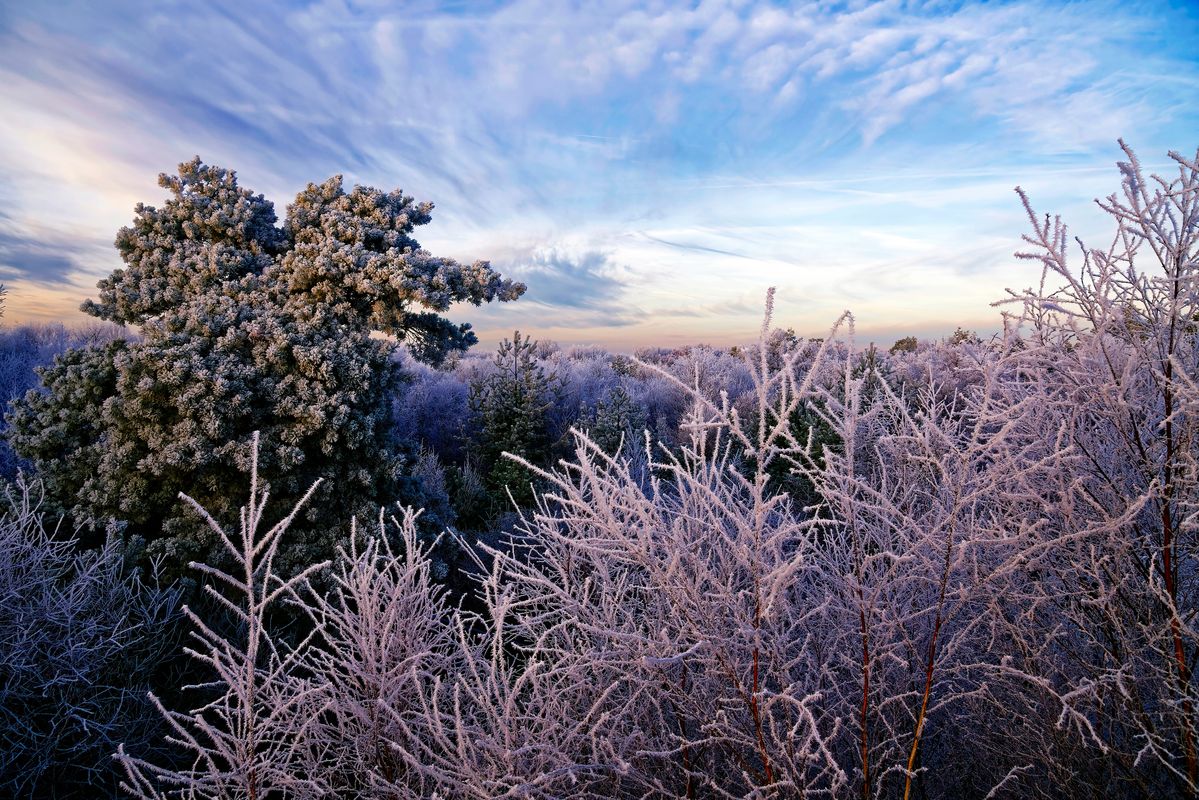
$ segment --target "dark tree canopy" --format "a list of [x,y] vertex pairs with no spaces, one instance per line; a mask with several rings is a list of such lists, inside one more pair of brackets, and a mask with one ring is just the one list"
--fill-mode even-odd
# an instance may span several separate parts
[[237,500],[225,494],[247,467],[249,434],[260,429],[264,445],[259,467],[277,497],[296,498],[318,477],[327,481],[312,505],[290,557],[300,564],[326,551],[351,513],[365,514],[416,489],[405,485],[406,450],[389,437],[388,399],[400,379],[390,342],[370,335],[380,331],[408,344],[415,357],[432,365],[477,341],[468,324],[454,324],[440,315],[454,303],[516,300],[526,287],[500,277],[484,260],[467,265],[426,252],[409,234],[430,220],[431,204],[361,186],[345,191],[340,176],[307,187],[297,197],[280,228],[271,202],[238,185],[234,172],[201,164],[198,158],[158,182],[172,194],[161,208],[138,204],[133,224],[118,232],[116,245],[126,266],[100,282],[100,298],[82,305],[91,316],[141,327],[141,339],[68,352],[42,373],[43,387],[13,405],[10,437],[15,450],[33,463],[56,501],[82,523],[122,520],[176,564],[205,555],[209,537],[177,503],[178,491],[185,491],[227,519],[236,512]]

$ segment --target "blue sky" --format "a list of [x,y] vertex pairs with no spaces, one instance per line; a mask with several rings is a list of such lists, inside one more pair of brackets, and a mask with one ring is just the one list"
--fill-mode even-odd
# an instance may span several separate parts
[[531,287],[523,300],[503,306],[455,309],[454,318],[474,322],[486,346],[517,327],[543,338],[630,348],[641,344],[730,343],[754,338],[768,285],[778,286],[777,322],[818,335],[847,307],[856,314],[860,335],[886,343],[901,335],[941,336],[961,325],[986,331],[999,325],[991,302],[1036,280],[1035,266],[1011,258],[1027,225],[1013,187],[1023,185],[1039,210],[1061,212],[1076,231],[1099,244],[1109,227],[1090,200],[1118,188],[1116,137],[1124,136],[1148,167],[1167,167],[1166,152],[1199,146],[1199,12],[1191,3],[1089,2],[542,2],[128,2],[0,3],[0,278],[10,286],[8,320],[87,321],[76,307],[119,262],[111,241],[138,201],[161,202],[156,175],[193,156],[237,170],[243,183],[284,206],[305,183],[333,175],[435,201],[434,221],[417,234],[429,251],[466,260],[485,258]]

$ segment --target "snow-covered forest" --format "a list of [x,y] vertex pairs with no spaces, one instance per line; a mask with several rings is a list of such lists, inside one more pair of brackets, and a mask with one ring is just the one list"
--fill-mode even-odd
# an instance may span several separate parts
[[524,289],[480,261],[468,266],[424,252],[410,234],[430,213],[411,198],[331,181],[303,190],[279,227],[271,204],[197,159],[161,181],[172,197],[162,207],[141,206],[116,241],[124,262],[85,309],[106,323],[86,330],[21,325],[0,331],[0,389],[8,406],[2,465],[10,507],[0,527],[0,792],[9,796],[189,798],[1118,798],[1195,796],[1199,791],[1199,618],[1199,157],[1170,153],[1174,172],[1148,176],[1127,146],[1114,194],[1097,202],[1111,220],[1108,240],[1083,243],[1018,189],[1029,223],[1019,250],[1029,288],[995,300],[1003,333],[987,338],[961,329],[935,341],[861,342],[849,311],[814,339],[794,334],[801,321],[774,319],[771,289],[757,342],[734,348],[641,349],[632,355],[538,341],[535,330],[515,332],[493,352],[468,351],[475,334],[438,316],[456,302],[517,301]]

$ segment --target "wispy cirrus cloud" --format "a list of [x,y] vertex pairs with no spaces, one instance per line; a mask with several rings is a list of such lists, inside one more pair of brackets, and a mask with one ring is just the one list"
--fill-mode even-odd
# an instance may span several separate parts
[[525,299],[558,308],[594,311],[612,311],[620,301],[627,284],[618,274],[605,253],[593,250],[574,255],[555,249],[540,249],[521,258],[510,259],[510,267],[505,271],[527,282],[530,287]]
[[[238,169],[244,182],[282,204],[308,181],[343,172],[350,181],[397,187],[438,204],[434,222],[419,238],[431,249],[461,258],[490,258],[531,283],[527,302],[479,314],[479,329],[521,313],[593,338],[660,335],[652,309],[705,308],[753,331],[753,316],[724,302],[731,285],[776,283],[802,293],[804,313],[832,315],[848,300],[899,319],[902,289],[878,280],[849,286],[843,277],[879,264],[899,265],[941,301],[920,306],[934,317],[954,293],[998,290],[1009,279],[970,242],[1006,233],[1015,242],[1022,223],[1009,186],[1056,173],[1072,180],[1044,180],[1042,200],[1075,209],[1113,184],[1097,167],[1114,161],[1117,134],[1137,143],[1146,159],[1169,148],[1186,148],[1199,120],[1193,100],[1199,77],[1193,53],[1199,18],[1184,6],[1107,2],[777,4],[766,0],[564,3],[539,0],[487,3],[290,2],[177,4],[115,0],[92,8],[46,3],[7,7],[0,15],[0,207],[19,226],[5,230],[0,252],[16,286],[9,311],[20,317],[22,292],[68,317],[79,303],[79,289],[119,265],[109,243],[137,200],[157,202],[156,174],[193,155]],[[911,237],[925,242],[926,273],[899,242]]]
[[63,283],[70,274],[80,270],[80,265],[74,258],[74,248],[70,242],[62,240],[56,242],[30,238],[0,230],[0,270],[10,278],[15,277],[35,283]]
[[470,311],[481,331],[489,334],[531,323],[539,327],[570,331],[598,328],[624,328],[644,321],[644,313],[628,301],[628,269],[612,261],[609,253],[600,250],[581,248],[569,242],[557,242],[549,245],[524,248],[502,253],[491,262],[504,273],[527,284],[527,292],[516,305],[496,305]]
[[15,281],[46,287],[72,285],[79,275],[87,275],[97,250],[96,244],[88,237],[79,237],[76,231],[20,221],[0,210],[0,278],[10,282]]

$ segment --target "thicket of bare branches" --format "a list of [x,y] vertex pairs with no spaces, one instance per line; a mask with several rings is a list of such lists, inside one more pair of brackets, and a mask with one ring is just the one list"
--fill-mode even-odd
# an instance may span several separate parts
[[0,795],[15,797],[92,797],[116,790],[111,754],[121,742],[139,755],[158,748],[162,728],[145,697],[151,676],[178,644],[170,634],[178,612],[178,592],[144,580],[127,563],[114,540],[98,551],[77,552],[75,542],[45,528],[38,491],[20,480],[8,498],[9,509],[0,521]]
[[[1029,336],[1031,366],[1046,384],[1040,402],[1055,411],[1076,461],[1072,476],[1095,519],[1121,519],[1110,536],[1064,560],[1059,573],[1071,592],[1047,597],[1052,617],[1073,633],[1065,658],[1044,666],[1045,678],[1063,680],[1072,687],[1074,706],[1096,722],[1092,737],[1104,752],[1103,771],[1112,782],[1146,793],[1195,792],[1197,778],[1194,660],[1196,655],[1196,504],[1199,499],[1196,466],[1199,356],[1199,159],[1171,153],[1177,171],[1173,177],[1146,176],[1134,152],[1121,142],[1128,160],[1119,164],[1123,190],[1097,203],[1116,223],[1116,234],[1107,248],[1089,248],[1077,241],[1078,264],[1068,257],[1073,245],[1060,218],[1038,218],[1027,196],[1019,191],[1034,231],[1024,238],[1034,249],[1019,256],[1042,262],[1040,287],[1014,296]],[[1061,676],[1061,669],[1072,661],[1078,666]]]
[[[769,306],[761,344],[744,355],[753,389],[730,401],[662,371],[691,401],[682,447],[660,447],[647,436],[638,459],[576,434],[573,458],[540,475],[550,487],[498,548],[483,548],[476,565],[481,612],[451,607],[431,576],[430,546],[417,536],[412,512],[353,537],[315,592],[304,575],[283,581],[272,567],[289,518],[260,533],[265,500],[255,484],[237,536],[208,521],[238,565],[237,575],[206,568],[244,623],[231,640],[197,620],[195,655],[215,668],[219,698],[191,714],[167,714],[193,765],[179,772],[122,754],[130,792],[141,797],[865,797],[1164,797],[1196,794],[1196,443],[1199,377],[1196,239],[1199,235],[1199,169],[1180,155],[1175,180],[1147,180],[1130,150],[1122,194],[1100,204],[1118,223],[1114,246],[1081,250],[1082,265],[1068,264],[1065,227],[1030,213],[1032,254],[1046,266],[1040,289],[1015,294],[1005,336],[893,354],[856,351],[848,314],[822,342],[783,341],[771,336]],[[269,636],[272,604],[286,605],[309,620],[311,636],[287,646]],[[783,489],[799,480],[811,489],[803,506]]]

